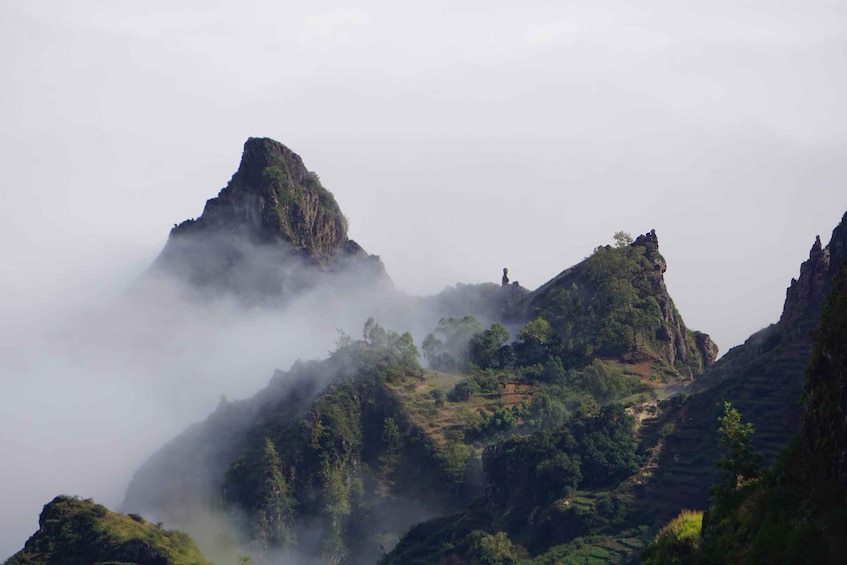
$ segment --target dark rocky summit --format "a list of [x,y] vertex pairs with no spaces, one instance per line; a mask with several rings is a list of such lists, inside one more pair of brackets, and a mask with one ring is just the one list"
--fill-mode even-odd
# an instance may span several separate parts
[[323,187],[317,174],[308,170],[300,157],[282,144],[267,138],[249,138],[245,144],[239,168],[217,197],[208,200],[200,218],[186,220],[172,229],[166,246],[154,264],[153,271],[166,273],[188,282],[195,287],[217,291],[227,291],[245,299],[289,297],[341,272],[352,276],[354,280],[366,283],[387,282],[384,268],[378,257],[368,254],[347,235],[347,222],[332,194]]
[[801,336],[808,339],[808,334],[817,324],[821,309],[832,286],[836,273],[847,256],[847,214],[845,214],[840,223],[833,231],[830,241],[826,247],[822,247],[820,237],[817,237],[810,251],[809,259],[801,265],[799,278],[792,280],[787,292],[784,308],[779,323],[781,333],[785,336]]

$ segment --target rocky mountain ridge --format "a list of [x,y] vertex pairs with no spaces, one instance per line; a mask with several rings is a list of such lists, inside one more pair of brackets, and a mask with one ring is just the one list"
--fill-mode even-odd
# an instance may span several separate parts
[[772,462],[800,428],[804,412],[801,402],[807,364],[811,350],[813,329],[818,326],[822,308],[833,285],[837,271],[847,261],[847,213],[833,230],[828,244],[823,248],[819,236],[813,244],[807,260],[802,263],[799,276],[790,282],[779,321],[755,333],[741,345],[734,348],[695,379],[685,390],[687,396],[684,404],[671,399],[659,405],[659,416],[652,420],[654,427],[672,426],[675,432],[662,439],[658,466],[644,485],[643,499],[648,506],[657,509],[663,520],[669,520],[682,508],[705,508],[708,502],[708,490],[712,482],[716,463],[721,455],[715,433],[715,407],[729,400],[756,429],[754,444],[764,455],[766,462]]

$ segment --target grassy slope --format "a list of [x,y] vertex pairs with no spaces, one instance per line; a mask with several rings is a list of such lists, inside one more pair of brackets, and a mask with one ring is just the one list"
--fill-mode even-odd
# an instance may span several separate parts
[[56,565],[88,563],[125,563],[137,562],[174,565],[209,565],[188,535],[183,532],[165,530],[135,515],[129,516],[112,512],[90,500],[83,500],[75,497],[59,496],[45,507],[40,518],[40,528],[26,543],[24,549],[7,560],[6,565]]

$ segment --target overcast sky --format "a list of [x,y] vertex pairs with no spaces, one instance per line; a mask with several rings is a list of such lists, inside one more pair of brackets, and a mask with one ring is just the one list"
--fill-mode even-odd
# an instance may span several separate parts
[[[374,2],[78,1],[6,0],[0,25],[2,203],[0,225],[3,265],[0,280],[0,397],[26,408],[27,399],[3,384],[14,381],[21,363],[14,338],[21,328],[53,323],[64,306],[117,293],[155,258],[173,224],[198,215],[235,172],[246,137],[267,135],[291,147],[335,195],[350,223],[350,236],[383,260],[397,287],[415,294],[431,294],[457,282],[497,282],[504,265],[523,286],[534,288],[611,240],[618,229],[635,234],[656,229],[667,264],[666,283],[688,327],[710,333],[723,352],[779,317],[785,290],[818,234],[825,241],[847,207],[847,124],[843,107],[847,93],[847,4],[833,0],[529,2],[482,1]],[[27,418],[8,420],[0,412],[0,436],[7,450]],[[21,546],[25,536],[0,544],[0,558]],[[0,463],[0,481],[13,484],[15,470]],[[47,447],[57,439],[43,432]]]

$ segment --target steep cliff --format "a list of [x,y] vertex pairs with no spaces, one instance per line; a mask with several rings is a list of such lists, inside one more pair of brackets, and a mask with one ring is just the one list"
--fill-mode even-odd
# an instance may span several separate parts
[[782,314],[778,322],[754,334],[742,345],[734,348],[697,378],[685,391],[690,394],[684,402],[669,401],[659,406],[660,417],[654,420],[658,426],[672,424],[674,432],[663,439],[657,454],[658,465],[644,485],[644,503],[659,510],[664,519],[669,519],[682,508],[705,508],[708,502],[707,494],[720,453],[715,434],[715,406],[725,401],[731,402],[755,428],[754,444],[764,454],[766,462],[772,462],[800,428],[804,412],[800,399],[803,394],[804,376],[812,345],[812,330],[817,327],[827,295],[832,288],[836,273],[847,258],[847,213],[824,248],[818,236],[810,250],[809,259],[802,263],[799,276],[791,281],[787,291]]
[[799,277],[792,280],[786,294],[784,309],[778,324],[780,332],[785,337],[797,337],[808,339],[810,331],[816,327],[821,309],[832,286],[835,275],[847,256],[847,212],[834,230],[827,246],[822,248],[819,235],[810,250],[809,259],[801,265]]
[[818,460],[821,478],[841,484],[842,488],[847,488],[847,262],[842,262],[839,273],[834,282],[821,318],[820,328],[815,332],[815,345],[810,360],[807,379],[804,390],[807,410],[803,425],[803,449],[808,458]]
[[387,278],[379,258],[368,254],[347,235],[347,222],[332,194],[323,187],[317,174],[306,169],[301,158],[282,144],[267,138],[249,138],[245,144],[239,168],[218,196],[207,201],[200,218],[186,220],[172,229],[167,244],[153,266],[153,271],[171,274],[199,288],[229,291],[246,298],[288,296],[313,286],[326,279],[326,275],[344,273],[353,276],[354,280],[367,283],[385,283]]
[[[831,289],[822,309],[819,327],[815,330],[804,390],[806,412],[799,432],[773,465],[754,480],[743,481],[727,493],[725,488],[705,513],[699,552],[686,558],[687,562],[704,564],[731,563],[745,564],[768,563],[793,563],[838,564],[847,562],[847,448],[847,262],[842,261],[836,277],[830,277],[834,266],[826,263],[826,250],[822,250],[818,240],[798,280],[792,283],[788,298],[797,306],[817,302],[817,289]],[[838,240],[835,233],[828,258],[836,256]],[[803,320],[787,316],[787,320],[803,326]],[[795,307],[788,314],[804,311]],[[672,558],[655,563],[671,563]],[[823,272],[828,280],[819,277]]]

